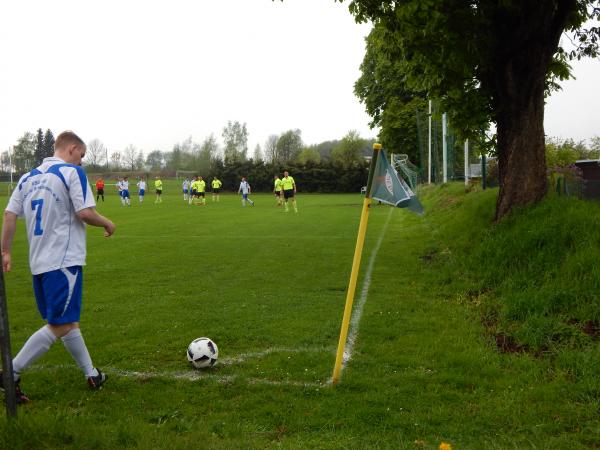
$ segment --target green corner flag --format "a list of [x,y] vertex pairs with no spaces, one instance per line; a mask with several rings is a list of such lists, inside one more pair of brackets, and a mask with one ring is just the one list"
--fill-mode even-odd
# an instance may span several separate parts
[[347,338],[353,303],[367,227],[370,205],[373,199],[401,208],[407,208],[416,213],[422,215],[424,210],[417,198],[408,185],[397,173],[393,167],[389,164],[380,144],[376,142],[373,146],[373,151],[366,188],[366,193],[363,203],[357,238],[344,311],[332,379],[332,384],[336,385],[340,379],[343,362],[344,350]]
[[406,208],[418,214],[423,215],[424,211],[422,206],[414,193],[405,181],[399,176],[394,168],[389,163],[383,150],[381,150],[374,169],[371,193],[371,198],[400,208]]

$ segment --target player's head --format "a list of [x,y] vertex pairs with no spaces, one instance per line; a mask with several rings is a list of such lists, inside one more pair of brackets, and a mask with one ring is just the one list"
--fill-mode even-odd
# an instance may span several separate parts
[[242,177],[242,181],[246,181],[246,177]]
[[201,176],[198,177],[200,181],[201,180],[204,178]]
[[123,180],[124,178],[124,180],[128,180],[128,176],[124,176]]
[[289,175],[288,171],[284,171],[283,175],[285,176],[283,177],[288,177]]
[[54,146],[55,156],[59,157],[69,164],[81,165],[81,161],[85,155],[86,151],[86,145],[81,138],[71,131],[64,131],[57,136]]

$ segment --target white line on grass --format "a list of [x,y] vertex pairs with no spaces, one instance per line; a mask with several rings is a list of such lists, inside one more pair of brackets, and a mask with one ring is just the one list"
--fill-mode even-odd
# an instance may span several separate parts
[[[145,380],[155,378],[177,380],[195,381],[202,380],[211,380],[224,384],[232,382],[241,377],[238,375],[220,375],[212,373],[208,370],[198,370],[192,369],[185,371],[142,371],[124,370],[112,367],[103,367],[102,370],[109,374],[121,377]],[[313,348],[306,347],[292,348],[280,347],[282,348],[269,348],[263,351],[243,353],[233,357],[219,359],[218,366],[227,366],[241,363],[247,360],[255,360],[274,353],[303,353],[310,352],[314,353],[323,352],[328,352],[333,353],[333,349]],[[261,378],[245,378],[246,382],[250,384],[284,385],[302,387],[323,387],[327,383],[291,380],[272,380]],[[37,365],[31,368],[34,371],[72,369],[72,365],[61,364],[63,365]]]
[[362,288],[361,295],[354,308],[350,324],[350,328],[347,340],[345,345],[342,363],[342,370],[351,359],[358,332],[359,325],[361,318],[364,306],[366,302],[371,281],[371,276],[376,258],[380,247],[384,238],[394,209],[390,208],[387,219],[383,227],[380,235],[370,257]]

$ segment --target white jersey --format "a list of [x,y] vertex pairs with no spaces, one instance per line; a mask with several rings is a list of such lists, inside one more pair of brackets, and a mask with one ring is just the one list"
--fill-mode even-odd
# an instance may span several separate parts
[[190,184],[189,180],[185,179],[182,185],[183,189],[186,190],[188,189]]
[[122,180],[121,183],[121,190],[129,190],[129,181],[126,180]]
[[139,190],[145,190],[146,188],[146,182],[142,180],[140,180],[137,184]]
[[120,192],[124,189],[123,186],[123,181],[118,181],[116,184],[116,186],[119,192]]
[[94,198],[85,173],[81,167],[66,163],[61,158],[52,157],[44,159],[40,166],[20,178],[17,188],[13,192],[6,210],[25,218],[29,245],[29,261],[32,274],[34,275],[72,266],[85,265],[86,255],[86,231],[85,224],[75,216],[78,211],[95,206]]
[[250,186],[248,182],[246,181],[242,181],[238,190],[238,192],[242,192],[244,194],[248,194],[250,190]]

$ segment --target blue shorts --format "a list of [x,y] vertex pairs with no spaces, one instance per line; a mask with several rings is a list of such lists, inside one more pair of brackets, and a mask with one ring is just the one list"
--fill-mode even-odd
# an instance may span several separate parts
[[138,194],[140,195],[138,196],[143,196],[145,195],[145,191],[144,189],[140,189]]
[[37,305],[42,318],[52,325],[58,325],[80,321],[80,317],[82,298],[82,289],[83,279],[81,266],[73,266],[35,275],[33,275],[33,287]]
[[183,189],[183,193],[186,194],[188,193],[188,189]]
[[248,195],[247,193],[243,193],[242,196],[243,199],[248,199]]
[[130,198],[130,195],[128,190],[123,190],[122,193],[122,197],[125,198]]

